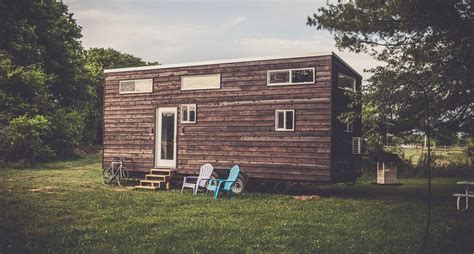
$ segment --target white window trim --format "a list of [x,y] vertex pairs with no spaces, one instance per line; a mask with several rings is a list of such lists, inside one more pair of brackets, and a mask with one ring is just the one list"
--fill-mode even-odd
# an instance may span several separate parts
[[[360,137],[353,137],[352,140],[351,146],[352,145],[351,149],[353,154],[361,154],[362,148],[362,138]],[[354,144],[355,140],[359,140],[358,141],[357,151],[354,150]]]
[[[119,81],[119,94],[127,94],[144,93],[153,93],[153,79],[136,79],[132,80],[123,80]],[[120,89],[122,82],[139,81],[143,81],[146,80],[151,81],[151,91],[121,91]]]
[[344,122],[346,123],[346,127],[344,132],[351,133],[353,132],[353,123],[348,121],[349,122]]
[[[316,72],[314,67],[312,68],[304,68],[290,69],[270,70],[267,71],[267,86],[274,86],[291,85],[295,85],[314,84],[315,82],[315,74]],[[313,81],[309,82],[305,82],[295,83],[292,82],[292,71],[297,71],[299,70],[312,70],[313,72]],[[270,83],[270,74],[276,72],[282,72],[284,71],[289,71],[289,82],[275,83]]]
[[[180,105],[180,122],[183,123],[196,123],[197,115],[197,108],[196,104],[184,104]],[[190,117],[190,112],[189,107],[194,107],[194,113],[195,111],[194,117],[194,121],[189,121]],[[187,119],[189,120],[185,121],[183,119],[183,110],[182,112],[183,106],[187,107]]]
[[[279,110],[275,110],[275,131],[294,131],[295,129],[295,110]],[[294,128],[290,129],[282,128],[278,128],[278,113],[282,112],[284,113],[284,117],[283,122],[285,127],[286,125],[286,112],[290,112],[291,111],[293,114],[293,122],[292,127]]]
[[337,85],[338,88],[346,91],[355,92],[357,91],[357,82],[356,78],[346,75],[342,73],[338,73],[337,76],[338,80],[339,79],[339,75],[340,75],[350,78],[354,80],[353,84],[353,88],[341,87],[339,85],[339,81]]

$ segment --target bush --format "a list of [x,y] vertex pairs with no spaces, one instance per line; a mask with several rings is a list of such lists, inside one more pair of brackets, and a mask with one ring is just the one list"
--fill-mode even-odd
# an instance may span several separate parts
[[84,118],[82,114],[74,110],[68,110],[61,108],[52,114],[49,118],[51,125],[51,134],[49,138],[48,137],[48,142],[56,153],[57,157],[62,158],[68,157],[73,155],[73,149],[79,146],[81,140],[83,136],[84,128]]
[[17,161],[23,161],[29,163],[34,163],[38,160],[45,160],[55,156],[54,151],[50,148],[45,141],[46,137],[50,134],[51,124],[44,116],[38,115],[31,117],[25,115],[12,119],[9,124],[3,131],[6,137],[2,141],[4,149],[8,149],[8,153],[6,155],[6,160]]

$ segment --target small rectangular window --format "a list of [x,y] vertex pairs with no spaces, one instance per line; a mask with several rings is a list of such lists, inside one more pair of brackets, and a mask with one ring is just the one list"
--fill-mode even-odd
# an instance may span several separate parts
[[301,68],[303,69],[298,69],[276,70],[271,70],[267,71],[267,85],[271,86],[282,85],[288,85],[309,84],[313,84],[315,81],[315,68]]
[[351,122],[346,122],[345,125],[346,125],[345,132],[351,132],[349,133],[353,132],[353,123]]
[[270,84],[274,84],[285,83],[285,84],[290,83],[290,77],[288,69],[287,71],[275,71],[269,72],[268,77],[268,81]]
[[275,130],[278,131],[294,131],[294,110],[276,110],[275,113]]
[[208,75],[203,75],[185,76],[181,77],[181,90],[191,90],[212,89],[220,89],[221,85],[221,75],[219,74],[210,74]]
[[338,76],[338,87],[349,91],[356,91],[356,79],[352,77],[339,73]]
[[315,69],[300,69],[298,70],[293,70],[291,71],[292,75],[292,83],[313,83],[314,81],[314,76],[313,78],[314,70]]
[[119,93],[121,94],[134,93],[148,93],[152,92],[153,88],[153,79],[140,79],[138,80],[128,80],[120,81],[119,84]]
[[196,121],[196,105],[194,104],[190,104],[186,105],[181,105],[181,113],[180,111],[181,119],[181,123],[195,123]]
[[361,154],[362,140],[360,137],[355,137],[353,138],[352,139],[352,153],[355,154]]

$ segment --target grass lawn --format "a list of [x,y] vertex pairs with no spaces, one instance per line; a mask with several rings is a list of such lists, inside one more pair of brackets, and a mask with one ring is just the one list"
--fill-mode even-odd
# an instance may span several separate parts
[[[134,252],[145,253],[168,252],[262,252],[385,253],[419,253],[426,215],[425,179],[402,179],[403,186],[375,186],[370,183],[372,179],[361,179],[353,188],[342,184],[305,187],[305,192],[321,196],[320,200],[304,201],[296,200],[290,195],[259,193],[246,193],[231,199],[224,196],[217,201],[203,194],[194,197],[188,192],[182,195],[176,190],[163,192],[139,191],[103,186],[100,181],[100,167],[98,155],[80,159],[39,165],[34,168],[0,169],[0,253],[19,252],[65,253],[76,252]],[[474,209],[464,213],[456,211],[452,193],[463,189],[455,184],[456,179],[434,179],[433,218],[429,241],[429,251],[433,253],[472,253],[474,249]]]

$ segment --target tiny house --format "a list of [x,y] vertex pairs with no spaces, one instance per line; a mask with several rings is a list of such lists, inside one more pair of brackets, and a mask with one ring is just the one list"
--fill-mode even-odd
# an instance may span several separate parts
[[[361,119],[350,122],[340,122],[337,118],[339,113],[349,111],[350,94],[361,89],[361,76],[333,52],[327,54],[250,58],[114,69],[105,70],[103,121],[103,166],[108,165],[112,158],[122,156],[128,159],[126,165],[130,171],[145,173],[152,169],[169,169],[180,175],[198,174],[201,164],[210,163],[215,167],[225,169],[237,163],[246,179],[266,180],[301,181],[331,183],[356,180],[361,151]],[[351,110],[361,111],[361,106]]]

